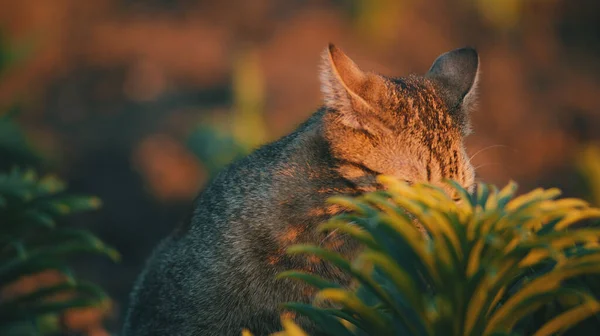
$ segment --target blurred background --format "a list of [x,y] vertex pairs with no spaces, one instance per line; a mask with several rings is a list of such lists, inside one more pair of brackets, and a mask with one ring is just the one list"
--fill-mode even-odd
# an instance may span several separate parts
[[154,245],[186,217],[192,199],[212,175],[224,165],[261,144],[290,132],[321,105],[318,74],[319,56],[330,41],[339,46],[363,68],[394,76],[425,72],[440,53],[467,45],[477,47],[481,58],[480,107],[472,116],[475,133],[466,142],[481,181],[502,185],[514,178],[524,191],[540,186],[562,188],[567,195],[595,199],[584,177],[597,153],[591,150],[600,136],[600,55],[600,1],[594,0],[235,0],[210,1],[194,0],[0,0],[0,114],[15,114],[13,121],[0,123],[0,142],[10,143],[0,150],[0,167],[4,170],[16,164],[58,174],[68,182],[71,192],[98,195],[105,205],[97,212],[73,217],[68,224],[89,229],[122,253],[122,260],[118,265],[98,257],[74,262],[79,275],[102,285],[116,301],[105,327],[113,333],[121,325],[132,285]]

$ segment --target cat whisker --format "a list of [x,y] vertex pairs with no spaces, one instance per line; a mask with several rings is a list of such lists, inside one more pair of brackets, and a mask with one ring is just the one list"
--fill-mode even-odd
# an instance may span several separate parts
[[473,168],[475,170],[476,170],[483,167],[494,165],[500,165],[500,163],[496,162],[492,163],[487,163],[479,165]]
[[469,158],[470,161],[474,159],[477,155],[487,150],[495,148],[509,148],[509,146],[505,145],[498,144],[496,145],[491,145],[483,148],[479,150]]
[[320,246],[322,246],[324,242],[335,234],[335,233],[338,229],[337,228],[327,234],[322,240],[319,245]]

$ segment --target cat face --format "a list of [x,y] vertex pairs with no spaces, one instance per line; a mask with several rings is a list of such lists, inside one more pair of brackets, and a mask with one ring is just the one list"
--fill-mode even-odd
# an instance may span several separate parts
[[412,76],[393,78],[363,71],[339,49],[331,44],[324,56],[321,78],[327,112],[325,118],[325,135],[331,144],[333,155],[341,161],[340,173],[348,179],[360,179],[367,175],[387,174],[409,182],[430,182],[451,191],[441,180],[454,179],[470,191],[474,185],[474,170],[465,151],[463,138],[470,133],[468,113],[474,105],[479,63],[476,51],[468,48],[455,50],[439,56],[425,76]]

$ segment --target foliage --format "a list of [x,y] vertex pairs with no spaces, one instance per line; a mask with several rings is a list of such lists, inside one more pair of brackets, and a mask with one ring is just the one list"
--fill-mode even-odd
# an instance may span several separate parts
[[5,71],[9,69],[16,64],[24,60],[27,56],[31,54],[31,47],[30,42],[17,44],[11,41],[9,43],[7,36],[4,32],[0,30],[0,75],[3,75]]
[[249,151],[262,144],[266,141],[266,137],[268,133],[264,118],[265,96],[265,85],[258,52],[255,48],[249,47],[239,49],[233,64],[233,81],[234,103],[234,111],[232,121],[232,133],[237,142],[243,146]]
[[220,118],[224,120],[201,123],[192,133],[187,142],[188,148],[199,158],[211,177],[231,162],[248,154],[254,149],[266,141],[269,133],[265,122],[264,113],[265,98],[264,91],[265,84],[260,66],[260,60],[255,49],[251,47],[242,47],[237,53],[233,63],[232,85],[233,89],[233,105],[231,114]]
[[[119,254],[86,230],[57,227],[57,221],[65,215],[97,209],[101,202],[95,197],[76,196],[63,193],[65,186],[61,181],[51,175],[39,179],[32,170],[13,169],[9,174],[0,174],[0,216],[2,223],[0,234],[0,288],[7,288],[24,277],[55,269],[65,276],[65,281],[56,285],[40,288],[34,291],[15,297],[5,295],[0,301],[0,333],[4,335],[9,334],[32,334],[37,332],[48,333],[60,330],[59,316],[70,308],[96,306],[102,307],[107,305],[108,299],[105,293],[95,285],[75,279],[64,258],[85,253],[100,253],[117,261]],[[68,294],[62,299],[53,299],[61,294]]]
[[[519,23],[522,18],[525,7],[527,1],[521,0],[468,0],[471,1],[481,17],[497,30],[509,30],[515,28]],[[530,3],[537,0],[529,0]]]
[[[494,186],[479,185],[476,193],[472,196],[454,182],[448,182],[456,197],[449,196],[439,188],[428,184],[407,185],[387,177],[379,177],[386,190],[369,193],[355,198],[337,197],[330,200],[349,209],[349,213],[338,215],[320,226],[321,231],[338,230],[361,242],[366,248],[355,259],[349,260],[335,252],[314,246],[302,245],[292,247],[287,251],[292,254],[311,254],[335,265],[352,276],[358,286],[356,290],[346,289],[314,274],[292,271],[284,272],[281,277],[301,280],[319,289],[312,304],[286,303],[285,308],[307,316],[328,335],[507,335],[522,334],[549,335],[566,330],[600,311],[600,305],[588,288],[575,281],[581,276],[600,273],[599,229],[595,226],[575,225],[584,220],[600,217],[600,211],[580,199],[556,199],[560,192],[556,189],[539,189],[515,198],[516,185],[511,183],[499,192]],[[301,335],[291,321],[284,320],[284,330],[278,335]],[[415,227],[415,219],[428,231],[428,238]],[[335,304],[339,309],[325,308],[324,303]]]
[[17,114],[18,110],[14,108],[12,111],[4,115],[0,115],[0,157],[4,158],[4,160],[0,160],[0,164],[4,165],[9,163],[3,161],[10,157],[11,165],[16,163],[30,165],[39,163],[40,161],[39,155],[32,149],[25,135],[13,117]]
[[589,196],[593,204],[600,207],[600,148],[594,145],[588,145],[583,149],[578,157],[578,167],[580,172],[584,175],[588,189]]
[[396,34],[396,25],[398,20],[402,20],[403,11],[405,6],[410,4],[412,1],[404,0],[353,0],[348,2],[348,10],[356,29],[356,33],[367,37],[369,41],[377,43],[387,43],[394,38],[394,34]]
[[[38,154],[33,151],[22,130],[14,120],[14,117],[18,114],[19,110],[16,106],[5,112],[0,110],[0,164],[9,157],[14,162],[22,164],[35,164],[39,162]],[[4,73],[24,60],[28,54],[28,48],[24,45],[17,46],[13,43],[8,43],[5,35],[0,29],[0,79]]]
[[187,142],[187,146],[194,155],[196,155],[208,172],[209,176],[213,176],[228,164],[236,159],[243,157],[247,153],[245,148],[229,134],[205,125],[200,125],[190,136]]
[[[0,335],[44,335],[60,333],[65,327],[61,318],[73,308],[92,307],[105,311],[109,306],[109,298],[98,286],[78,279],[68,266],[66,258],[84,253],[97,253],[116,260],[120,257],[117,252],[104,244],[88,231],[57,226],[61,219],[67,215],[98,209],[102,203],[98,198],[65,193],[65,184],[53,175],[38,177],[34,170],[13,168],[9,173],[0,172]],[[0,116],[0,154],[2,166],[29,165],[40,163],[39,157],[32,149],[25,135],[14,118],[19,110],[15,108]],[[10,66],[23,59],[22,52],[3,43],[0,34],[0,75]],[[53,274],[56,283],[43,283],[41,275]]]
[[[348,0],[340,2],[346,5],[346,9],[355,23],[357,29],[357,33],[364,34],[377,41],[388,41],[393,38],[395,23],[406,11],[405,7],[418,5],[419,1],[405,0]],[[474,11],[478,17],[496,32],[503,32],[518,29],[529,6],[534,5],[541,0],[463,0],[455,4]]]

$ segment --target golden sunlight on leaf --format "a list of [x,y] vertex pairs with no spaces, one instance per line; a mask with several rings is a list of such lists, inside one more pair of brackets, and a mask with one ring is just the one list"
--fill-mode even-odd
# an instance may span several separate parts
[[[420,335],[486,335],[509,334],[519,331],[525,318],[549,304],[557,305],[557,314],[530,327],[540,335],[548,335],[569,329],[598,312],[600,305],[585,286],[575,288],[564,286],[565,282],[600,273],[600,251],[595,247],[600,237],[600,229],[596,226],[573,226],[582,221],[600,218],[600,210],[579,199],[557,199],[561,192],[557,189],[537,189],[516,197],[516,184],[512,182],[501,190],[491,185],[479,184],[477,192],[471,196],[454,181],[448,181],[450,188],[440,188],[427,184],[409,185],[388,176],[381,176],[377,179],[385,189],[355,197],[331,198],[330,202],[344,206],[351,213],[340,214],[322,225],[328,229],[348,226],[343,232],[364,245],[365,249],[351,260],[335,252],[311,245],[295,245],[287,249],[290,254],[304,253],[314,255],[346,272],[362,285],[355,289],[325,286],[309,277],[297,277],[295,272],[282,272],[281,277],[303,281],[317,287],[312,306],[288,304],[288,308],[312,320],[321,328],[330,331],[333,324],[337,325],[331,335],[352,335],[352,328],[364,330],[368,335],[397,334]],[[324,310],[319,304],[326,301],[342,307],[340,311]],[[414,221],[419,221],[426,230],[427,238],[422,235]],[[453,201],[457,194],[462,196],[460,204]],[[292,335],[287,330],[275,335]]]
[[587,185],[589,186],[591,195],[591,200],[595,205],[600,205],[600,149],[596,146],[586,146],[581,152],[578,158],[578,163],[579,168],[587,180]]
[[525,0],[476,0],[476,5],[482,16],[486,20],[497,29],[502,30],[508,30],[516,27],[521,18]]
[[355,3],[356,8],[355,11],[357,15],[356,22],[357,33],[366,35],[370,41],[377,43],[385,43],[394,40],[399,28],[399,24],[402,19],[402,11],[407,4],[413,1],[407,0],[356,0]]
[[239,50],[236,56],[233,66],[233,87],[235,104],[233,114],[233,135],[238,143],[246,145],[248,150],[264,143],[267,133],[268,135],[264,118],[265,98],[265,85],[258,50],[251,47],[246,47]]

